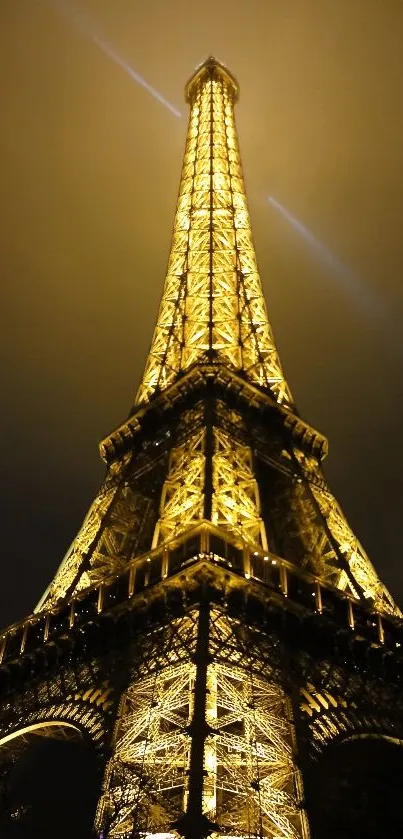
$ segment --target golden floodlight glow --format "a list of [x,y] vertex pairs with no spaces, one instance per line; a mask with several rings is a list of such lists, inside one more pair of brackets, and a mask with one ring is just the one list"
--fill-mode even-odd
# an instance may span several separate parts
[[[135,401],[134,412],[142,411],[191,367],[206,363],[217,370],[219,363],[269,394],[290,416],[295,418],[293,400],[282,370],[269,323],[254,251],[234,117],[234,104],[238,96],[238,85],[229,71],[211,58],[196,71],[186,89],[190,115],[170,257],[159,313],[142,381]],[[207,455],[206,424],[202,405],[194,407],[182,417],[178,443],[172,442],[157,515],[150,541],[153,547],[166,543],[207,517],[210,521],[256,549],[268,550],[268,539],[263,519],[251,448],[223,428],[226,405],[217,404],[217,424],[213,424],[210,456]],[[379,577],[326,484],[319,460],[296,447],[285,455],[296,480],[290,513],[300,519],[312,572],[326,582],[357,597],[362,594],[382,611],[400,616],[400,611]],[[137,550],[135,537],[153,504],[123,478],[132,458],[130,452],[110,465],[104,482],[78,534],[38,608],[53,604],[70,593],[80,591],[111,573],[123,571],[130,549],[132,558]],[[205,505],[207,457],[212,457],[212,504],[206,517]],[[231,421],[242,431],[242,416],[233,414]],[[318,513],[321,519],[320,530],[310,522]]]
[[[282,687],[246,673],[244,669],[229,663],[208,665],[206,722],[212,732],[205,742],[204,759],[203,812],[213,823],[217,818],[222,826],[220,832],[211,834],[215,838],[260,836],[281,839],[308,839],[298,790],[301,786],[299,772],[294,762],[294,734],[291,709]],[[131,835],[136,823],[146,823],[150,831],[146,836],[157,836],[164,825],[172,824],[180,812],[185,810],[188,796],[190,739],[189,728],[193,713],[195,667],[187,662],[175,663],[175,652],[172,648],[167,653],[164,665],[155,675],[132,684],[124,695],[117,722],[114,752],[106,772],[104,792],[99,805],[97,819],[99,827],[108,816],[110,839],[125,839]],[[178,628],[191,649],[196,630],[195,618],[189,617],[176,622]],[[213,611],[212,617],[217,635],[225,638],[229,630],[228,619]]]
[[[157,323],[141,384],[130,417],[103,442],[102,453],[108,467],[105,479],[79,533],[40,604],[49,614],[37,616],[52,641],[53,616],[65,633],[78,628],[81,614],[102,646],[90,663],[112,668],[115,690],[108,680],[74,694],[80,726],[89,727],[91,716],[85,702],[111,710],[106,770],[96,817],[97,834],[105,839],[207,839],[310,839],[296,732],[300,722],[298,706],[309,719],[318,714],[316,740],[337,736],[342,731],[331,712],[348,704],[344,694],[350,674],[336,673],[336,691],[316,686],[303,674],[311,649],[287,641],[290,629],[304,638],[310,622],[326,615],[344,613],[344,638],[359,625],[360,608],[371,619],[377,649],[384,642],[383,614],[401,615],[327,487],[321,467],[326,441],[297,415],[272,337],[254,252],[234,118],[238,85],[227,69],[210,58],[195,72],[186,89],[190,118],[169,263]],[[35,630],[35,623],[25,629],[19,651],[27,646]],[[4,636],[1,655],[9,642]]]
[[204,359],[221,362],[247,376],[252,382],[268,388],[279,403],[291,407],[293,403],[290,391],[285,380],[269,323],[253,243],[235,123],[234,104],[239,89],[231,74],[216,61],[210,60],[200,68],[187,86],[187,95],[191,110],[168,268],[160,309],[144,374],[136,399],[136,404],[149,400],[154,394],[173,382],[178,374]]

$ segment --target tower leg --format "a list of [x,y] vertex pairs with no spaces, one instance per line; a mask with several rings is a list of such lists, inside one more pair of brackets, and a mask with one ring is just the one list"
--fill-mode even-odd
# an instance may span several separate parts
[[196,649],[194,656],[194,661],[196,672],[194,687],[193,713],[189,728],[191,739],[189,766],[189,776],[186,812],[174,825],[177,831],[186,839],[205,839],[213,830],[217,830],[218,826],[209,820],[203,812],[205,800],[205,780],[208,773],[205,767],[205,755],[206,739],[212,732],[206,718],[207,712],[209,685],[208,680],[210,605],[207,598],[200,603]]

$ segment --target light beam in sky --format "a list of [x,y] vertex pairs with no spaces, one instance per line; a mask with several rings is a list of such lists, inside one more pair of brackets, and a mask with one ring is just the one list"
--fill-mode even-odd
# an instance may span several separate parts
[[322,243],[315,236],[309,229],[274,198],[270,196],[267,200],[273,208],[291,225],[294,230],[300,234],[316,253],[323,263],[327,265],[333,276],[360,308],[366,311],[367,315],[382,314],[382,304],[377,296],[359,277]]
[[104,54],[115,62],[120,67],[138,84],[146,90],[158,101],[177,117],[181,117],[181,113],[157,90],[151,85],[124,60],[107,41],[100,36],[97,32],[93,22],[89,19],[87,15],[72,4],[64,0],[42,0],[46,5],[58,11],[65,19],[74,24],[81,34],[89,38]]

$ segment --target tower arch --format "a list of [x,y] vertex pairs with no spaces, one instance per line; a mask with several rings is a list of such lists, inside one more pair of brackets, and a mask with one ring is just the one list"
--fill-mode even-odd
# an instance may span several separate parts
[[19,727],[0,739],[0,835],[5,839],[9,836],[27,837],[40,835],[45,839],[56,831],[60,839],[67,839],[73,832],[76,837],[88,837],[93,822],[99,790],[101,766],[95,743],[85,728],[61,718],[56,717]]

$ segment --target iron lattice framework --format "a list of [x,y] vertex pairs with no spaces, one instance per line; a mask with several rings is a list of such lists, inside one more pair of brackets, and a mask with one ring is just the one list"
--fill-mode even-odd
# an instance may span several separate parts
[[[184,372],[211,366],[213,375],[222,366],[260,389],[289,415],[285,422],[298,422],[291,394],[283,374],[268,319],[253,245],[234,117],[234,104],[238,95],[238,87],[231,74],[214,60],[208,60],[188,83],[186,93],[191,110],[168,272],[149,356],[131,417],[119,433],[124,439],[140,428],[148,404],[153,405],[160,394],[168,393]],[[268,546],[251,451],[242,414],[233,412],[224,422],[225,405],[217,406],[212,416],[204,402],[181,415],[180,427],[159,429],[154,444],[154,465],[150,469],[150,453],[130,451],[109,465],[107,476],[80,532],[40,605],[50,604],[123,567],[128,558],[149,547],[150,530],[154,531],[151,545],[171,539],[184,529],[206,518],[244,539],[255,548]],[[374,601],[380,609],[394,613],[398,611],[326,485],[317,451],[287,441],[287,447],[276,453],[277,467],[304,485],[286,500],[286,518],[298,518],[298,528],[305,521],[305,547],[313,571],[342,589]],[[149,494],[154,483],[155,497]],[[160,477],[168,470],[164,483]]]
[[191,109],[169,264],[160,309],[148,359],[136,403],[149,400],[151,396],[173,382],[178,375],[203,359],[220,360],[234,370],[241,371],[254,383],[270,388],[279,403],[292,406],[292,397],[284,377],[269,323],[260,281],[252,238],[234,116],[234,104],[238,95],[237,83],[226,70],[213,61],[203,66],[188,85],[186,93]]
[[[397,648],[401,646],[400,611],[379,578],[325,482],[321,465],[328,448],[325,439],[299,417],[283,374],[267,315],[253,247],[234,118],[238,87],[230,72],[211,58],[194,75],[186,89],[190,118],[169,264],[158,319],[140,388],[128,420],[101,442],[101,454],[107,465],[106,477],[80,531],[35,612],[25,623],[9,628],[0,641],[0,666],[30,659],[23,696],[11,677],[10,695],[0,708],[0,767],[16,759],[18,738],[44,726],[47,732],[64,724],[91,737],[106,768],[95,826],[102,838],[197,839],[211,835],[217,839],[309,839],[309,827],[304,805],[303,768],[334,737],[353,731],[381,730],[396,737],[403,704],[396,686]],[[360,678],[362,662],[352,651],[356,638],[370,649],[377,674]],[[361,701],[366,713],[356,714]]]
[[[290,704],[281,686],[260,677],[253,667],[240,666],[241,653],[231,621],[217,609],[210,614],[209,638],[199,639],[215,662],[207,666],[205,713],[206,731],[204,750],[202,808],[204,816],[213,824],[219,820],[218,835],[247,836],[300,837],[302,828],[301,805],[302,784],[293,762],[295,741]],[[199,622],[197,613],[193,613],[179,621],[176,630],[186,642],[186,653],[183,661],[178,662],[178,652],[173,646],[168,653],[172,663],[131,684],[124,696],[119,711],[115,735],[115,750],[105,776],[105,792],[101,799],[98,815],[99,825],[109,820],[111,837],[130,837],[134,824],[146,824],[150,834],[165,833],[168,825],[180,824],[181,814],[191,794],[189,779],[191,723],[194,718],[196,667],[191,661],[195,656],[203,618]],[[222,661],[223,646],[226,660]]]

